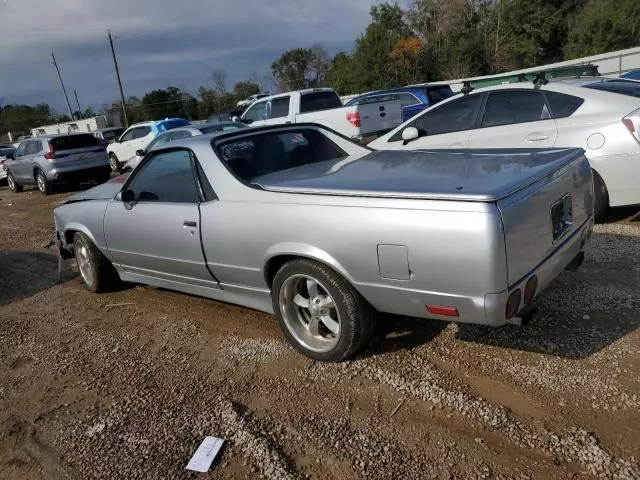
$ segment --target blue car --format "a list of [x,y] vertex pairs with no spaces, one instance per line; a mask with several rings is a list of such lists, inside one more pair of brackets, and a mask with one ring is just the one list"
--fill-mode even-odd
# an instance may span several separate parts
[[403,122],[411,118],[423,110],[444,100],[454,95],[449,85],[432,85],[425,84],[421,85],[409,86],[386,90],[371,92],[352,99],[347,102],[345,106],[353,106],[394,100],[398,100],[402,103]]
[[624,78],[636,80],[640,80],[640,69],[635,69],[637,70],[632,70],[622,75],[621,74],[621,78]]

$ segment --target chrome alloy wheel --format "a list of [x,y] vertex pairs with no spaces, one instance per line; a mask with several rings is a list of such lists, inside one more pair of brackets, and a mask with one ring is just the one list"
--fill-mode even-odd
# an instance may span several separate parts
[[287,278],[282,284],[279,294],[279,304],[284,322],[288,330],[298,342],[308,349],[318,352],[326,352],[334,348],[340,337],[340,316],[333,299],[326,288],[317,280],[310,276],[302,274],[296,274]]
[[76,244],[75,252],[77,264],[82,277],[85,283],[90,287],[93,283],[94,278],[93,269],[89,256],[89,253],[85,245],[80,242]]

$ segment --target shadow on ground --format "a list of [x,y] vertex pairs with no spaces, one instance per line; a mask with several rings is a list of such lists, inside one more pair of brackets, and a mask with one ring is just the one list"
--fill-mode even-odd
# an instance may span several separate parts
[[66,271],[60,276],[58,268],[58,257],[52,253],[34,252],[2,251],[0,255],[0,305],[5,305],[31,296],[47,289],[60,282],[75,276],[72,272]]
[[395,315],[385,314],[380,314],[378,320],[376,331],[373,342],[364,353],[366,355],[374,355],[406,349],[411,349],[420,346],[429,342],[440,334],[447,326],[447,322]]
[[640,223],[640,206],[633,206],[631,207],[625,207],[609,208],[607,212],[602,217],[598,219],[596,223],[603,224],[622,222]]

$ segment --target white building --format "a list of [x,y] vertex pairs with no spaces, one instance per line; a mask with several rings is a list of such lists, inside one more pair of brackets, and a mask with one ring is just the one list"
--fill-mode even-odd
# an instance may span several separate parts
[[41,126],[31,130],[33,137],[38,136],[73,133],[88,133],[107,128],[116,127],[123,127],[119,116],[116,112],[115,114],[102,115],[90,118],[76,120],[57,124]]

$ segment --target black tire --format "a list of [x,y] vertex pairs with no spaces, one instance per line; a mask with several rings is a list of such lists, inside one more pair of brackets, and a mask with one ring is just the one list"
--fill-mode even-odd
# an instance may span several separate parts
[[[79,232],[74,235],[74,255],[79,267],[82,279],[87,289],[95,293],[100,293],[114,290],[120,284],[120,279],[114,267],[85,234]],[[82,255],[82,248],[86,253],[86,257],[92,273],[90,277],[84,274],[81,267]]]
[[121,167],[119,160],[115,154],[113,153],[109,153],[108,157],[111,170],[112,171],[117,173],[120,171]]
[[34,174],[34,178],[36,182],[36,186],[41,193],[45,195],[49,195],[52,193],[53,189],[51,184],[46,177],[46,176],[42,170],[36,170]]
[[604,182],[600,175],[595,171],[596,170],[592,171],[593,175],[594,193],[594,217],[596,220],[602,217],[606,212],[609,207],[609,198],[608,191]]
[[8,172],[7,173],[7,180],[8,186],[11,191],[15,193],[19,193],[23,191],[23,186],[15,181],[13,175],[10,171]]
[[[308,259],[296,259],[285,264],[277,273],[274,279],[272,289],[272,296],[273,308],[280,327],[288,341],[294,348],[302,354],[315,360],[327,362],[340,362],[352,356],[367,345],[371,340],[375,329],[376,317],[376,312],[360,294],[340,275],[324,264]],[[290,330],[284,318],[279,299],[281,289],[286,280],[295,275],[308,276],[318,280],[327,291],[333,299],[340,319],[340,334],[334,347],[327,351],[316,351],[308,348],[296,339]]]

